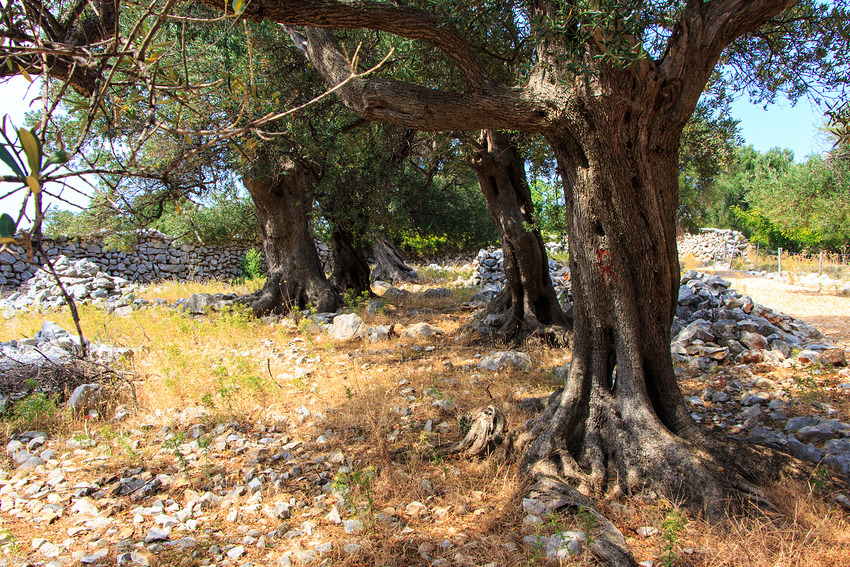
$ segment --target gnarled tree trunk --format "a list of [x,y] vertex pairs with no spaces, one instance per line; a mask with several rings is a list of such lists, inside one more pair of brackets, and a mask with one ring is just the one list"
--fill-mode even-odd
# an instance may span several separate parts
[[393,243],[384,237],[379,237],[375,239],[373,247],[373,253],[375,261],[375,265],[371,275],[372,281],[385,281],[395,284],[407,282],[415,282],[419,280],[418,273],[406,264],[401,253]]
[[337,224],[332,233],[332,270],[331,283],[340,295],[348,291],[360,296],[365,292],[371,294],[370,268],[363,248],[352,232]]
[[548,258],[542,237],[537,229],[533,227],[533,204],[522,160],[512,143],[510,133],[488,130],[483,133],[483,148],[478,151],[472,161],[487,206],[495,220],[502,240],[507,288],[491,302],[488,313],[507,312],[507,318],[498,331],[499,335],[511,340],[517,340],[530,334],[548,335],[561,341],[569,325],[568,321],[559,303],[549,272]]
[[615,492],[631,494],[649,486],[718,520],[736,500],[734,493],[751,497],[759,492],[753,486],[782,460],[750,444],[731,447],[726,440],[715,439],[693,421],[680,392],[671,360],[669,335],[677,295],[679,276],[675,223],[678,165],[678,125],[664,120],[655,105],[656,92],[647,92],[645,99],[632,102],[628,112],[616,100],[583,99],[572,120],[598,135],[582,137],[582,144],[560,131],[549,135],[565,183],[575,316],[571,372],[563,394],[554,400],[539,417],[527,438],[531,440],[523,459],[523,467],[537,478],[561,478],[592,498]]
[[311,205],[306,189],[310,181],[309,171],[295,160],[286,158],[270,166],[271,172],[258,171],[258,167],[242,178],[255,204],[269,276],[264,287],[247,300],[257,316],[273,313],[285,313],[295,308],[302,309],[309,303],[320,312],[333,312],[339,307],[339,296],[327,280],[309,228],[308,215]]

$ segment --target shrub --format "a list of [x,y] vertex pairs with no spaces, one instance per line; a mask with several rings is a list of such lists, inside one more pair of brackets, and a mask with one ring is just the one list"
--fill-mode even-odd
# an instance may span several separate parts
[[265,276],[265,267],[260,252],[255,248],[251,248],[246,253],[240,264],[241,275],[240,279],[244,281],[261,278]]
[[58,417],[58,409],[54,401],[41,392],[32,394],[16,403],[13,409],[11,419],[9,425],[11,429],[16,431],[33,430],[43,430],[50,429]]

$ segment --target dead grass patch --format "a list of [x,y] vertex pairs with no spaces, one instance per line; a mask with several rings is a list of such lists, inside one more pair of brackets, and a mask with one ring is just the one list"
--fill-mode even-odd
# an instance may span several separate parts
[[[511,405],[520,398],[548,395],[557,385],[550,369],[570,361],[569,351],[531,342],[523,346],[536,365],[531,372],[478,370],[480,357],[505,347],[470,345],[456,339],[468,315],[456,309],[458,298],[426,298],[415,295],[405,304],[388,306],[385,313],[363,314],[368,325],[394,324],[401,328],[422,321],[443,329],[444,335],[430,338],[396,338],[375,343],[360,339],[340,343],[325,336],[258,322],[240,309],[196,318],[164,308],[140,309],[127,318],[82,306],[84,330],[90,340],[137,350],[130,367],[136,376],[141,412],[128,423],[85,431],[80,423],[71,424],[69,434],[91,438],[103,459],[81,464],[79,474],[95,479],[135,467],[172,476],[174,495],[187,488],[201,491],[244,484],[244,458],[209,449],[200,460],[184,463],[176,454],[178,448],[156,440],[155,430],[167,423],[180,432],[179,412],[188,407],[205,407],[209,428],[220,425],[258,435],[273,428],[300,443],[292,449],[293,460],[310,471],[265,494],[264,498],[313,502],[318,490],[313,477],[322,471],[334,475],[335,489],[346,489],[347,513],[363,521],[364,532],[354,537],[309,508],[287,521],[293,528],[308,520],[317,521],[322,540],[335,546],[327,557],[332,565],[425,566],[442,557],[452,565],[515,567],[543,564],[542,555],[523,542],[523,536],[586,529],[582,516],[544,518],[539,526],[525,526],[521,500],[525,487],[514,462],[497,458],[469,461],[447,452],[463,436],[464,418],[485,404]],[[711,567],[750,565],[754,567],[850,565],[850,536],[846,514],[808,486],[784,486],[780,503],[782,518],[732,518],[727,526],[710,526],[698,518],[684,517],[683,527],[673,538],[665,537],[665,523],[676,507],[662,499],[639,495],[606,502],[602,506],[627,538],[639,561]],[[776,381],[795,393],[813,391],[812,403],[829,403],[846,416],[848,396],[832,388],[838,379],[834,371],[818,375],[813,385],[795,377],[794,370],[752,369],[758,374]],[[193,287],[164,284],[164,288],[143,290],[143,297],[173,300],[197,292],[226,292],[233,289],[220,284]],[[2,340],[32,336],[45,317],[33,314],[12,319],[0,331]],[[722,367],[715,376],[688,375],[682,382],[685,392],[743,377]],[[6,526],[22,540],[67,528],[71,520],[65,517],[52,526],[25,526],[12,519]],[[244,561],[269,565],[294,544],[281,540],[275,549],[248,549]],[[227,527],[199,536],[199,548],[225,543]],[[349,473],[339,474],[325,459],[336,449],[344,452]],[[158,564],[193,565],[195,560],[166,550],[158,559]],[[272,530],[274,523],[261,516],[241,520],[246,529]],[[519,429],[531,415],[515,409],[507,414],[509,428]],[[73,324],[65,310],[47,316],[69,330]],[[409,513],[412,501],[428,506],[428,518]],[[143,437],[131,437],[127,432],[150,422],[154,427]],[[567,560],[563,565],[592,565],[587,553]],[[342,553],[341,548],[354,540],[362,546],[357,554]],[[658,528],[656,536],[642,537],[636,531],[644,525]],[[295,411],[303,405],[310,416],[299,421]],[[381,513],[395,519],[398,525],[380,521]],[[288,470],[292,462],[273,465]]]

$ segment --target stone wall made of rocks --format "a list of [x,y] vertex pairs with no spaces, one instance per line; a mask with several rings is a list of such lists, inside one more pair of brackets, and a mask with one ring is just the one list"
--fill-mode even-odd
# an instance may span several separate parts
[[729,229],[701,228],[699,234],[686,234],[678,242],[679,256],[691,255],[698,261],[704,264],[720,261],[729,261],[736,257],[745,256],[749,244],[743,234],[738,231]]
[[[81,239],[65,237],[41,240],[47,256],[53,259],[64,256],[71,260],[86,259],[94,263],[105,273],[124,278],[132,282],[144,283],[166,279],[189,280],[218,279],[226,280],[238,277],[241,273],[240,265],[249,249],[256,248],[262,252],[260,243],[250,242],[236,242],[224,245],[203,245],[180,242],[156,231],[145,230],[138,233],[138,243],[128,251],[115,249],[105,245],[102,238]],[[34,276],[40,265],[27,262],[25,248],[11,245],[8,251],[0,253],[0,286],[18,287]],[[327,270],[330,257],[327,244],[317,243],[320,255]]]
[[[490,291],[494,295],[506,285],[506,276],[504,272],[504,257],[502,248],[493,248],[489,249],[481,249],[472,264],[473,274],[468,284]],[[549,264],[550,275],[556,291],[559,295],[570,294],[569,269],[550,257]],[[550,243],[546,245],[550,253],[557,244]]]

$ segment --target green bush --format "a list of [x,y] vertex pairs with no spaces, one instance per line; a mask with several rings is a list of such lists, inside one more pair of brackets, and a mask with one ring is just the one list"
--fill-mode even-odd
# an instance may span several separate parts
[[17,431],[32,430],[49,430],[58,417],[58,409],[54,401],[43,393],[39,392],[30,395],[16,403],[13,408],[11,419],[9,425],[12,429]]
[[241,280],[250,280],[260,278],[265,276],[265,267],[260,252],[255,248],[251,248],[246,253],[240,264],[241,274]]

